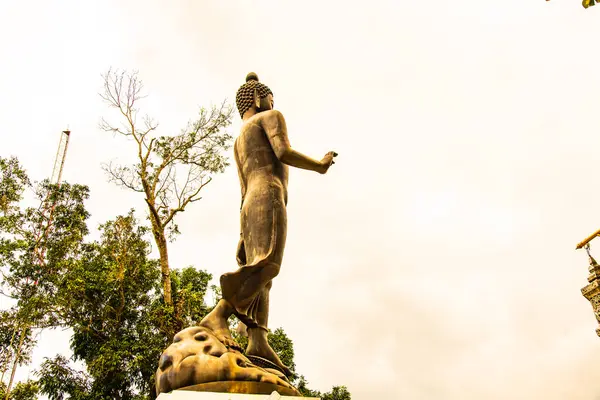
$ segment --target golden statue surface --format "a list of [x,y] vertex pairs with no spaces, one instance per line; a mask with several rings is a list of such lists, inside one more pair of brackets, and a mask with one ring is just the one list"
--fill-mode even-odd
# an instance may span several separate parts
[[[268,342],[269,293],[274,279],[280,271],[286,242],[287,224],[286,208],[289,166],[325,174],[334,162],[335,152],[329,151],[319,162],[291,148],[285,120],[282,113],[274,109],[273,92],[265,85],[260,83],[256,74],[250,73],[236,94],[236,104],[243,121],[240,133],[234,143],[234,155],[241,187],[240,236],[237,251],[238,270],[223,274],[220,279],[222,298],[217,305],[200,323],[177,334],[173,343],[162,356],[156,379],[157,393],[196,385],[196,390],[204,390],[198,386],[214,383],[214,387],[237,393],[261,393],[273,389],[264,383],[277,386],[280,393],[300,395],[287,381],[292,372],[281,361]],[[232,337],[226,321],[233,314],[245,325],[248,338],[248,348],[242,349]],[[256,385],[216,384],[224,381],[263,382],[263,389]],[[203,345],[191,345],[196,336],[202,339]],[[183,357],[193,349],[192,354],[203,354]],[[206,345],[208,339],[213,344]]]

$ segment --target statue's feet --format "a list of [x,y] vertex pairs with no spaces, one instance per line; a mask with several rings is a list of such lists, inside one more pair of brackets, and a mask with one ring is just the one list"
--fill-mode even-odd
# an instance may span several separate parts
[[[248,346],[246,350],[246,355],[252,357],[259,357],[268,361],[273,364],[289,378],[293,375],[290,369],[285,365],[283,363],[275,352],[268,343],[266,334],[262,335],[252,335],[253,331],[261,329],[262,328],[258,328],[249,330],[249,339]],[[259,365],[262,367],[269,367],[266,365]]]
[[233,339],[227,321],[232,312],[232,308],[226,300],[220,300],[216,307],[207,315],[202,320],[199,324],[199,326],[204,327],[211,330],[218,340],[228,348],[243,353],[243,350],[239,344]]
[[[253,271],[249,271],[250,268],[241,268],[236,271],[223,274],[220,278],[223,299],[231,308],[231,313],[235,315],[242,323],[249,327],[256,327],[257,323],[251,315],[253,307],[256,307],[256,298],[251,299],[249,304],[237,304],[234,299],[239,287],[242,286],[251,275]],[[240,308],[246,311],[242,312],[238,312]]]

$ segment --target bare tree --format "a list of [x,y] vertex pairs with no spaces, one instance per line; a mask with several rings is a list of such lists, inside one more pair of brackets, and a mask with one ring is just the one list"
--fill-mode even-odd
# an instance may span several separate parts
[[229,149],[232,137],[226,130],[232,120],[233,108],[224,102],[219,106],[211,106],[210,111],[202,108],[197,118],[189,122],[179,135],[171,136],[159,136],[155,134],[158,124],[146,115],[138,120],[139,113],[138,104],[143,97],[143,84],[137,72],[115,71],[111,69],[103,75],[104,87],[100,95],[110,108],[115,109],[122,122],[118,125],[111,124],[103,118],[100,124],[102,130],[133,139],[132,151],[136,152],[137,162],[132,165],[117,165],[110,163],[103,166],[111,181],[123,187],[144,194],[152,230],[160,254],[161,279],[165,304],[173,305],[172,299],[167,241],[172,241],[179,231],[174,219],[177,214],[183,212],[188,205],[201,199],[200,192],[211,180],[213,175],[223,171],[228,164],[223,152]]

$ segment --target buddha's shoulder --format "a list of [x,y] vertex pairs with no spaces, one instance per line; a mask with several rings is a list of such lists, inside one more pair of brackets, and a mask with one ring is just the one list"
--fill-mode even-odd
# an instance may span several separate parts
[[268,110],[259,113],[252,117],[251,120],[255,118],[257,123],[261,123],[265,121],[284,120],[283,114],[280,111],[276,110]]
[[276,125],[280,125],[281,123],[285,123],[283,116],[280,111],[274,110],[267,110],[254,115],[248,119],[243,123],[241,131],[244,132],[258,130],[262,131],[272,126]]

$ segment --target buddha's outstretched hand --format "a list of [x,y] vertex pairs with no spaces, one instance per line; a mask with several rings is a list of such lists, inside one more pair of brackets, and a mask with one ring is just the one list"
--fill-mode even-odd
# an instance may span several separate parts
[[323,158],[320,162],[322,166],[322,167],[319,172],[319,173],[324,174],[327,172],[331,165],[335,164],[334,158],[339,154],[333,151],[329,151]]

